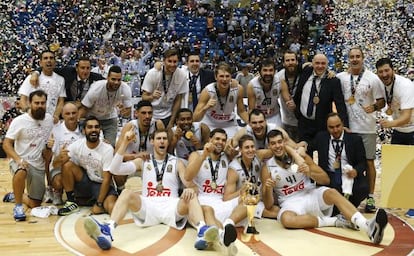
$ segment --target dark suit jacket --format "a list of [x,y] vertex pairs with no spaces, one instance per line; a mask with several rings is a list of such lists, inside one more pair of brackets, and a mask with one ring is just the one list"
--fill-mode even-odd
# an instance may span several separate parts
[[[350,133],[345,132],[343,138],[345,146],[344,149],[349,163],[353,168],[357,170],[358,176],[354,179],[353,194],[350,198],[350,201],[357,207],[359,206],[360,202],[368,196],[369,190],[369,183],[366,175],[367,163],[364,145],[360,136]],[[334,182],[334,173],[329,170],[328,164],[329,158],[330,134],[326,131],[322,131],[317,134],[313,142],[311,143],[310,147],[311,153],[314,149],[318,151],[319,165],[330,177],[330,187],[337,189],[338,191],[342,193],[342,187]]]
[[311,120],[301,114],[300,109],[301,99],[304,85],[312,74],[313,72],[313,68],[309,66],[304,68],[299,78],[297,89],[294,99],[296,106],[295,113],[298,119],[298,127],[301,134],[301,138],[307,141],[311,141],[317,132],[326,130],[326,120],[329,113],[333,111],[332,104],[334,101],[338,112],[344,124],[344,126],[349,127],[348,117],[341,86],[340,80],[336,78],[328,79],[326,78],[322,79],[319,94],[320,102],[316,106],[315,120]]
[[206,86],[207,85],[216,81],[214,73],[215,72],[209,69],[205,69],[201,68],[199,71],[200,80],[201,90],[205,88]]
[[[54,71],[58,74],[65,78],[65,82],[66,94],[67,96],[65,100],[66,101],[74,101],[76,96],[77,95],[72,95],[71,91],[71,87],[76,79],[77,79],[77,75],[76,68],[74,67],[65,67],[63,68],[56,68]],[[92,72],[91,71],[88,81],[89,85],[90,85],[94,82],[99,80],[106,79],[103,77],[99,74]]]

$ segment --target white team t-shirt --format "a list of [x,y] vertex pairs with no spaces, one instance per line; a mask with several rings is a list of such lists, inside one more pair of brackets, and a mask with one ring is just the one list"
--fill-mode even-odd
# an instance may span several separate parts
[[22,85],[19,89],[18,94],[23,96],[29,97],[30,93],[36,90],[44,90],[47,94],[46,111],[53,116],[57,105],[59,97],[66,98],[65,81],[63,77],[53,72],[52,76],[47,76],[42,72],[39,76],[38,80],[39,82],[39,86],[35,88],[30,83],[31,75],[27,76]]
[[[72,131],[67,128],[64,122],[61,122],[53,127],[52,133],[54,137],[54,144],[52,148],[52,150],[54,157],[58,156],[60,154],[61,148],[65,145],[67,147],[76,141],[82,138],[84,138],[84,136],[78,126],[75,131]],[[53,168],[53,159],[50,164],[50,170],[54,169]]]
[[51,115],[47,113],[43,120],[36,120],[31,117],[27,112],[17,117],[12,121],[8,130],[6,134],[6,138],[14,140],[14,149],[19,156],[26,161],[35,168],[43,170],[45,169],[45,164],[42,156],[42,152],[46,144],[53,127],[53,119]]
[[102,184],[103,178],[103,171],[110,171],[110,166],[113,156],[113,148],[111,145],[104,142],[100,142],[96,148],[92,149],[87,146],[86,141],[86,137],[78,140],[71,144],[68,148],[70,160],[75,164],[85,169],[88,176],[91,180]]
[[85,96],[82,101],[82,105],[89,108],[88,115],[96,116],[100,120],[104,120],[116,118],[118,116],[116,108],[118,104],[122,104],[126,108],[132,107],[132,101],[131,99],[132,95],[130,87],[125,83],[123,81],[117,91],[113,92],[108,91],[106,87],[107,83],[107,80],[101,80],[93,83]]
[[[183,69],[177,68],[175,72],[170,77],[166,76],[163,76],[163,71],[155,68],[151,68],[147,73],[145,77],[143,82],[142,89],[147,92],[152,93],[156,90],[161,91],[161,97],[152,101],[153,111],[153,118],[157,120],[163,119],[171,116],[171,112],[173,105],[173,103],[177,95],[184,94],[188,93],[188,74]],[[164,83],[163,77],[167,78]],[[165,88],[167,91],[165,94]]]
[[349,125],[352,132],[359,133],[366,133],[371,134],[376,133],[376,113],[366,113],[363,108],[367,106],[372,105],[376,102],[376,99],[383,98],[385,99],[385,92],[378,77],[372,72],[366,69],[358,83],[358,75],[353,75],[353,81],[355,92],[354,97],[356,102],[352,104],[348,101],[351,97],[352,93],[351,74],[347,72],[342,72],[337,75],[337,78],[340,79],[345,102],[349,119]]
[[[395,75],[395,80],[391,108],[393,112],[392,117],[394,120],[399,118],[401,114],[401,110],[408,109],[414,109],[414,85],[412,81],[406,78],[399,75]],[[400,132],[407,133],[414,132],[414,111],[412,111],[411,118],[408,124],[401,127],[395,127],[394,129]],[[387,91],[389,91],[391,86],[388,87],[390,88],[386,87]]]

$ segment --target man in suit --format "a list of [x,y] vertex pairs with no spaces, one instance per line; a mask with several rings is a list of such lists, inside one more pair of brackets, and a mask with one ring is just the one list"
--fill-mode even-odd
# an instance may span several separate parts
[[201,63],[199,54],[196,52],[190,52],[187,58],[187,64],[189,84],[189,91],[185,95],[183,99],[183,103],[186,108],[188,103],[188,108],[192,111],[194,111],[199,99],[200,94],[203,88],[207,85],[216,81],[215,78],[214,71],[206,68],[201,68]]
[[338,113],[329,113],[327,120],[327,131],[322,131],[317,134],[311,146],[312,150],[318,151],[318,162],[320,167],[329,175],[330,181],[329,187],[336,188],[340,193],[349,194],[344,192],[342,184],[346,183],[345,178],[353,179],[352,192],[348,199],[356,208],[368,196],[369,190],[369,183],[366,174],[367,168],[367,164],[364,146],[361,137],[355,134],[345,132],[342,120]]
[[[79,59],[75,67],[69,66],[61,68],[55,68],[54,72],[63,77],[65,81],[66,96],[65,101],[72,101],[76,102],[78,107],[82,106],[80,103],[92,83],[99,80],[103,80],[105,78],[101,75],[93,72],[91,72],[91,60],[87,57],[84,56]],[[33,72],[30,81],[31,85],[38,85],[38,76],[39,76],[37,72]]]
[[299,141],[303,140],[308,142],[312,140],[316,134],[320,131],[326,130],[326,118],[329,113],[333,111],[332,103],[335,103],[336,108],[345,126],[348,127],[348,117],[340,82],[339,79],[335,78],[328,79],[326,76],[328,67],[328,58],[323,54],[316,54],[312,61],[312,66],[305,67],[299,78],[297,89],[294,99],[296,107],[295,113],[298,119]]

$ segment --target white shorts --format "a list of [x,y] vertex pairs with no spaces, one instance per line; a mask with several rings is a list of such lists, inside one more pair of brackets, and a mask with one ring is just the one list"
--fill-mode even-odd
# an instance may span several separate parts
[[317,188],[310,190],[305,194],[301,194],[300,196],[296,196],[289,198],[280,204],[281,209],[280,210],[277,218],[280,223],[282,214],[286,211],[290,211],[294,212],[298,215],[303,215],[307,214],[309,215],[323,217],[327,217],[331,216],[333,209],[333,205],[329,205],[324,202],[323,196],[324,192],[330,188],[322,186],[322,187]]
[[218,220],[222,223],[227,219],[229,218],[231,214],[234,209],[239,203],[239,198],[237,197],[233,199],[227,201],[223,201],[222,198],[214,196],[208,195],[199,195],[198,197],[200,204],[200,205],[204,205],[211,206],[214,210],[215,216],[217,220]]
[[140,195],[141,201],[141,209],[137,212],[133,212],[132,215],[135,222],[138,226],[144,227],[153,226],[159,224],[165,224],[176,229],[180,230],[184,228],[188,218],[177,213],[177,206],[180,198],[163,197],[160,198],[156,197],[145,197]]

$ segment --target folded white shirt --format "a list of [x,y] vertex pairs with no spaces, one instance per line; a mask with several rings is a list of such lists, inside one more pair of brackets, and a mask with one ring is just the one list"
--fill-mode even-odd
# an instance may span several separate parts
[[43,218],[47,218],[51,215],[57,215],[58,213],[58,208],[55,206],[40,206],[31,209],[31,215],[36,217]]
[[353,184],[354,182],[354,178],[349,178],[347,174],[347,172],[353,169],[353,167],[347,164],[342,169],[342,192],[345,194],[352,195]]

